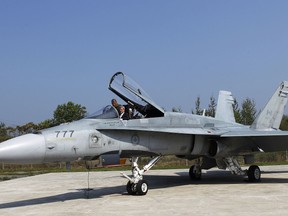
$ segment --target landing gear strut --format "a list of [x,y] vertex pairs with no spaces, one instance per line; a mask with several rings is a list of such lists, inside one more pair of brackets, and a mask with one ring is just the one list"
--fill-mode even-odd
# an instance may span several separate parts
[[251,182],[260,182],[261,180],[261,172],[259,167],[255,165],[251,165],[248,170],[242,170],[238,162],[235,158],[231,157],[227,157],[229,158],[225,158],[224,161],[226,164],[228,168],[231,172],[233,174],[240,175],[244,175],[248,176],[248,181]]
[[[218,161],[218,168],[223,169],[224,169],[228,168],[232,174],[242,176],[247,176],[249,182],[260,182],[261,180],[261,171],[259,167],[255,165],[250,166],[248,170],[242,170],[241,167],[236,158],[232,157],[228,157],[222,159]],[[191,180],[200,180],[201,178],[201,161],[199,160],[195,163],[197,164],[192,165],[190,169],[189,170],[189,175]]]
[[123,176],[129,180],[126,186],[126,189],[129,195],[146,195],[148,191],[148,185],[147,181],[143,180],[143,174],[147,171],[151,169],[159,160],[161,157],[162,156],[158,156],[154,158],[146,165],[140,170],[137,161],[138,163],[138,157],[133,157],[132,160],[132,176],[130,177],[127,175],[123,173],[121,173]]

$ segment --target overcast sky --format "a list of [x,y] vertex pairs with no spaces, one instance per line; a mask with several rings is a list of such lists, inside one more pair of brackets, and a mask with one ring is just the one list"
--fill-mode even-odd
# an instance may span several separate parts
[[288,80],[288,1],[284,0],[271,1],[259,0],[248,1],[214,0],[197,1],[189,0],[121,0],[98,1],[94,0],[77,1],[69,0],[25,0],[0,0],[0,121],[10,125],[19,125],[31,122],[37,123],[53,117],[53,112],[58,105],[72,101],[87,107],[88,112],[91,113],[109,103],[114,96],[107,88],[111,76],[118,71],[122,71],[138,82],[159,105],[169,111],[174,107],[181,107],[184,112],[190,112],[195,106],[196,97],[200,96],[204,108],[208,104],[210,96],[217,98],[219,90],[230,90],[239,102],[248,97],[255,100],[258,110],[264,106],[282,80]]

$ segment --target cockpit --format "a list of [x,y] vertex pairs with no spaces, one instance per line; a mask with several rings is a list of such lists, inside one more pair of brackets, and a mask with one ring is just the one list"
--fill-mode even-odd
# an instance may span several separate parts
[[[133,80],[122,72],[116,72],[112,77],[109,84],[109,90],[110,90],[124,101],[129,108],[133,109],[136,113],[140,113],[142,117],[147,118],[160,117],[164,117],[164,110],[156,104],[153,101],[143,89]],[[86,118],[100,119],[104,119],[119,118],[118,111],[113,106],[109,105],[95,113]]]

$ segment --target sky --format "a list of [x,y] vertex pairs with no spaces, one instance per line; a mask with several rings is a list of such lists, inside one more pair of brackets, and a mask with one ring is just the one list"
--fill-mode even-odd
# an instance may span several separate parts
[[[227,0],[178,0],[109,0],[105,1],[95,0],[42,0],[0,0],[0,122],[14,126],[32,122],[36,123],[53,118],[53,113],[57,106],[71,101],[86,107],[88,112],[92,113],[110,103],[111,99],[115,97],[108,89],[108,83],[114,73],[122,71],[140,84],[157,104],[169,111],[174,107],[180,107],[182,111],[190,113],[195,106],[195,99],[200,96],[202,109],[206,107],[211,96],[217,98],[219,90],[230,90],[239,102],[248,97],[254,100],[258,110],[264,107],[282,80],[288,80],[288,0],[252,0],[235,1]],[[288,113],[287,107],[284,113]]]

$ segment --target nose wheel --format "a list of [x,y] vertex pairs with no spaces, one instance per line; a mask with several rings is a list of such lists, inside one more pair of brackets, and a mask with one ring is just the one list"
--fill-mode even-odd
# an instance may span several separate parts
[[126,189],[129,195],[146,195],[148,191],[148,185],[147,181],[143,180],[141,180],[137,183],[131,183],[129,180],[126,186]]

